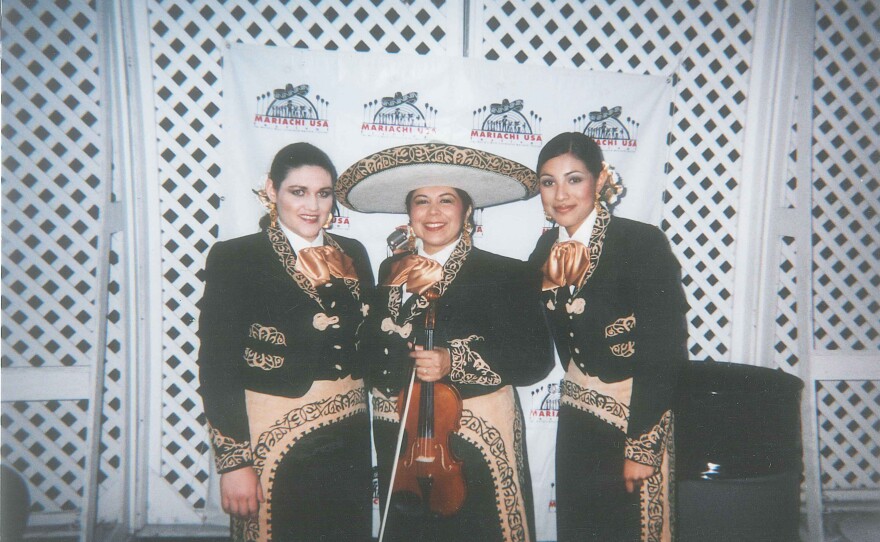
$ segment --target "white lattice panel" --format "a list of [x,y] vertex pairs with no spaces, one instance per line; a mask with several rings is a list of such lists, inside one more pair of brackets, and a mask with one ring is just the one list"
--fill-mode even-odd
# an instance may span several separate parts
[[380,2],[289,2],[277,1],[231,2],[223,6],[179,1],[150,1],[150,34],[159,143],[162,222],[161,226],[164,317],[162,475],[195,509],[204,507],[208,464],[205,460],[208,449],[200,400],[197,396],[195,320],[197,316],[195,305],[203,291],[197,272],[204,266],[204,257],[217,236],[216,211],[220,204],[216,180],[220,172],[218,151],[221,116],[221,63],[224,42],[293,46],[318,50],[406,52],[412,54],[445,54],[449,45],[447,19],[449,9],[461,9],[442,1],[421,1],[409,2],[390,1]]
[[822,469],[822,483],[824,489],[876,489],[880,484],[880,388],[877,381],[821,381],[817,387],[818,419],[820,443],[820,458]]
[[880,215],[880,128],[876,121],[880,113],[880,42],[877,38],[880,27],[880,9],[875,1],[837,2],[822,0],[817,3],[817,19],[814,76],[814,150],[813,171],[814,263],[814,335],[816,348],[824,350],[880,350],[880,229],[877,225]]
[[76,511],[81,505],[84,477],[84,455],[86,451],[86,401],[49,401],[45,402],[24,402],[4,403],[2,415],[2,451],[3,461],[16,469],[28,483],[33,512]]
[[797,303],[795,295],[797,280],[795,241],[794,237],[784,236],[777,241],[778,250],[776,252],[778,258],[775,330],[774,357],[774,365],[790,373],[797,374],[797,364],[799,360],[797,339],[798,335],[798,326]]
[[481,21],[483,36],[479,57],[563,67],[651,74],[668,74],[674,71],[679,76],[671,140],[670,172],[662,224],[683,267],[685,285],[690,305],[690,350],[692,358],[727,359],[731,330],[734,241],[742,143],[755,8],[753,2],[656,2],[620,1],[543,3],[527,1],[482,1]]
[[[97,250],[103,189],[100,178],[103,160],[97,25],[97,15],[93,2],[9,1],[3,3],[2,146],[3,182],[2,367],[38,367],[88,365],[96,359],[98,319],[95,310],[100,287],[96,280],[99,257]],[[85,400],[2,403],[3,461],[15,467],[29,483],[34,512],[74,511],[81,506],[87,422]],[[123,365],[118,308],[109,326],[108,373],[100,483],[114,475],[121,466],[120,449],[122,394],[119,382]]]

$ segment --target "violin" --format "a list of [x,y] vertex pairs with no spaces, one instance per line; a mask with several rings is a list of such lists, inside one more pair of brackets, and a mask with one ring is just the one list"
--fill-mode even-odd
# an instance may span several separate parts
[[[381,541],[392,495],[403,512],[420,513],[441,517],[451,517],[461,510],[466,496],[466,487],[462,471],[462,462],[455,458],[449,446],[449,438],[460,426],[462,400],[456,388],[439,382],[424,382],[416,380],[413,375],[408,389],[401,390],[398,403],[398,412],[402,421],[396,454],[397,460],[392,470],[390,494],[385,509],[380,536]],[[439,292],[433,288],[424,294],[428,301],[425,318],[425,350],[434,349],[433,338],[436,316],[436,301],[439,297]],[[404,431],[407,440],[403,446]]]

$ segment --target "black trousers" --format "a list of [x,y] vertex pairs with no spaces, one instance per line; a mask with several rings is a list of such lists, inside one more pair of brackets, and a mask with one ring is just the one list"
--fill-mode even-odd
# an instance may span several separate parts
[[362,413],[305,436],[289,451],[276,470],[272,486],[270,528],[273,541],[280,542],[368,542],[371,538],[372,502],[372,473],[370,451],[370,430],[368,414]]
[[557,542],[638,542],[640,538],[640,511],[639,492],[627,493],[622,476],[623,470],[625,435],[622,431],[592,415],[566,405],[561,405],[559,413],[556,454],[557,513]]

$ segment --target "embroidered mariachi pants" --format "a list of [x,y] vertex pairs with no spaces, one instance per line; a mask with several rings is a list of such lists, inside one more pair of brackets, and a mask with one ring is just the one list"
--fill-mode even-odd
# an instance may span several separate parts
[[347,378],[339,381],[317,381],[302,398],[290,398],[246,392],[247,408],[255,459],[254,467],[259,476],[265,498],[255,519],[234,520],[232,538],[236,542],[287,542],[342,541],[365,542],[370,541],[372,484],[369,417],[366,407],[366,391],[361,380]]
[[[397,499],[392,499],[384,540],[399,542],[529,542],[534,540],[531,490],[524,448],[523,420],[515,390],[508,386],[490,394],[463,401],[461,428],[451,438],[451,450],[462,463],[467,495],[462,511],[450,518],[427,518],[409,516],[401,510]],[[389,399],[374,389],[373,409],[376,446],[378,456],[381,505],[384,509],[399,425],[395,398]]]
[[631,380],[607,384],[594,377],[581,373],[571,364],[563,384],[563,396],[559,414],[556,453],[557,513],[557,542],[668,542],[672,540],[672,492],[671,479],[674,473],[674,449],[670,417],[661,466],[655,474],[642,483],[640,490],[631,494],[626,492],[622,475],[624,458],[625,428],[629,413]]

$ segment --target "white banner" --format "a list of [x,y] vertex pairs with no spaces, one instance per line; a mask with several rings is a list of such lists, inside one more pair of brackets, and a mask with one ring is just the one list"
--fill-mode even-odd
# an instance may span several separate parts
[[[309,141],[328,153],[340,173],[360,157],[384,148],[423,141],[435,141],[473,147],[496,153],[534,168],[541,145],[560,132],[581,131],[600,142],[607,162],[619,171],[626,191],[613,213],[658,225],[662,204],[672,88],[667,78],[516,65],[479,60],[376,54],[325,52],[234,44],[226,50],[223,72],[223,117],[220,236],[224,239],[258,231],[258,219],[265,212],[251,190],[262,188],[274,154],[289,142]],[[538,541],[555,541],[554,447],[561,369],[558,365],[544,382],[519,390],[526,418],[527,442],[533,485]],[[539,198],[476,211],[475,245],[490,251],[525,260],[546,226],[540,202]],[[387,253],[385,238],[396,226],[407,223],[405,215],[361,214],[343,208],[331,231],[360,240],[366,246],[375,272]]]

